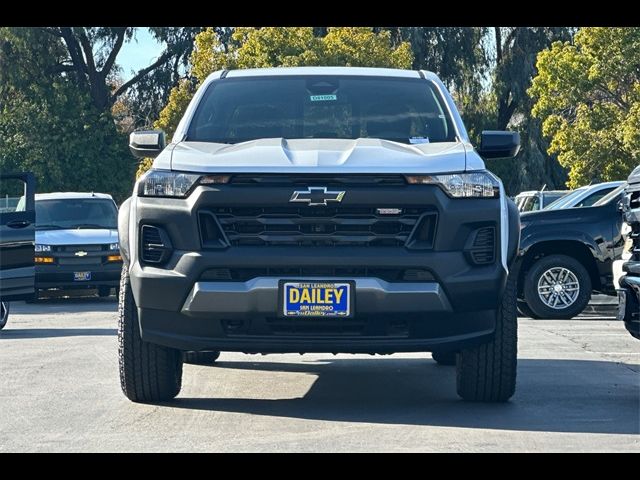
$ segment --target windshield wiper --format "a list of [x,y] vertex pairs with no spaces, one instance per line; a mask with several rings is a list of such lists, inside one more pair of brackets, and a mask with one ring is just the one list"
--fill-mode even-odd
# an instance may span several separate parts
[[86,223],[88,224],[77,224],[70,227],[68,228],[75,229],[93,229],[97,228],[102,229],[114,229],[118,227],[112,226],[107,226],[96,224],[92,224]]

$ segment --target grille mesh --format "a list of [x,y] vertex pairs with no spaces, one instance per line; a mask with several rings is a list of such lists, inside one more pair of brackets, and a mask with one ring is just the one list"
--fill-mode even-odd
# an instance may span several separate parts
[[[402,246],[406,243],[425,210],[417,208],[403,208],[400,214],[390,215],[378,214],[376,208],[368,207],[290,207],[222,207],[212,209],[230,244],[235,246]],[[430,239],[425,244],[431,246],[435,222],[430,222],[430,226],[424,235]],[[434,217],[436,213],[430,212]]]

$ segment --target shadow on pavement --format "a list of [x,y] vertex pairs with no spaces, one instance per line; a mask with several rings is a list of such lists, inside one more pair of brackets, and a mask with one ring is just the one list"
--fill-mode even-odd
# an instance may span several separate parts
[[11,329],[10,327],[0,332],[0,339],[20,339],[43,338],[65,337],[82,336],[111,336],[117,334],[117,330],[110,328],[41,328],[19,329]]
[[217,369],[262,370],[266,376],[271,372],[293,372],[317,375],[317,379],[303,397],[275,399],[245,398],[179,398],[163,405],[175,408],[231,412],[304,419],[389,424],[426,425],[525,431],[578,432],[626,434],[638,434],[640,430],[640,385],[637,377],[624,378],[624,366],[614,362],[596,361],[520,359],[519,364],[518,390],[513,399],[507,404],[475,404],[461,401],[455,393],[455,368],[438,366],[430,359],[330,359],[304,363],[252,362],[220,362],[209,369],[213,378]]
[[115,296],[101,298],[85,296],[87,297],[53,298],[43,298],[33,303],[17,302],[11,302],[11,314],[39,314],[56,313],[54,314],[67,313],[96,312],[116,312],[118,307],[118,302]]

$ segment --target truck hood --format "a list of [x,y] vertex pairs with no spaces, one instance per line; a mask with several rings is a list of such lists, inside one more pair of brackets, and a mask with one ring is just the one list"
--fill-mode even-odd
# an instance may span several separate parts
[[520,217],[522,230],[529,229],[534,229],[541,225],[548,226],[552,225],[562,228],[570,224],[583,224],[591,222],[594,217],[602,216],[602,212],[610,208],[609,204],[593,207],[569,208],[554,210],[542,210],[522,213]]
[[[459,142],[430,143],[409,145],[385,140],[367,138],[354,140],[342,139],[298,139],[290,140],[279,138],[261,139],[231,145],[214,143],[184,141],[175,145],[171,152],[170,168],[174,170],[210,173],[240,172],[266,173],[270,172],[319,173],[346,172],[359,173],[432,173],[464,171],[466,167],[466,153],[464,144]],[[167,166],[157,163],[156,168],[167,168]]]
[[67,230],[36,230],[35,236],[37,244],[54,245],[79,245],[102,244],[114,243],[118,242],[118,231],[114,229],[69,229]]

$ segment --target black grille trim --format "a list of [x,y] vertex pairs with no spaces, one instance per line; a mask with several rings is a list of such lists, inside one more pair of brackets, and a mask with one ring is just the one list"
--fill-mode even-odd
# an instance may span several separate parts
[[172,247],[167,233],[159,227],[150,225],[141,225],[141,260],[146,263],[155,264],[162,264],[167,261],[172,251]]
[[468,253],[470,255],[472,262],[478,265],[485,265],[494,263],[496,258],[495,250],[496,250],[496,228],[492,226],[490,227],[484,227],[475,231],[472,246]]
[[299,185],[306,186],[311,182],[323,185],[348,185],[352,186],[381,185],[406,185],[406,179],[401,175],[369,175],[365,174],[351,175],[338,175],[298,174],[294,175],[284,174],[235,174],[230,180],[230,184],[241,185],[258,185],[281,186],[295,186]]
[[376,246],[395,247],[408,245],[410,238],[419,230],[415,227],[422,224],[426,228],[419,242],[413,242],[411,248],[429,249],[433,247],[437,212],[423,208],[401,208],[401,213],[389,215],[379,214],[375,207],[293,207],[289,206],[277,207],[220,207],[209,209],[210,213],[214,214],[229,244],[233,246]]
[[381,318],[376,317],[366,318],[328,318],[306,317],[302,318],[296,317],[291,318],[267,317],[264,324],[255,324],[249,320],[222,320],[221,324],[227,337],[244,338],[249,339],[255,336],[279,336],[302,337],[308,336],[333,338],[345,336],[350,337],[363,337],[408,338],[411,333],[411,322],[403,318],[390,318],[386,316]]
[[334,277],[343,278],[366,277],[375,277],[390,282],[426,282],[435,281],[435,277],[428,269],[414,268],[409,269],[393,268],[347,267],[284,267],[274,266],[272,267],[242,268],[214,268],[206,270],[200,277],[200,281],[247,281],[257,277],[288,277],[292,278],[301,277]]

